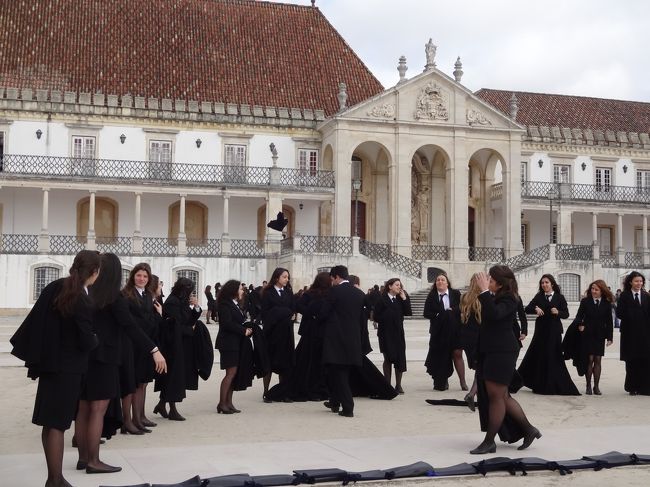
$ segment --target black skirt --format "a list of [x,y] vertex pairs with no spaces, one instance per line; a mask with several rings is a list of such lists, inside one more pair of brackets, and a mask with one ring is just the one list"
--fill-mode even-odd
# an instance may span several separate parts
[[119,368],[116,364],[107,364],[90,359],[87,373],[85,374],[81,390],[80,399],[90,401],[110,399],[120,397],[120,391]]
[[69,429],[76,415],[82,380],[82,373],[58,373],[52,374],[44,373],[39,376],[38,387],[34,407],[32,422],[37,425],[64,431]]
[[510,385],[515,370],[518,351],[513,352],[495,352],[482,354],[482,362],[481,366],[483,379],[505,385]]
[[239,351],[233,351],[227,350],[221,351],[220,349],[220,369],[223,370],[229,368],[238,366],[239,362]]
[[120,393],[121,397],[124,397],[135,392],[137,386],[136,382],[134,362],[133,347],[131,340],[125,336],[123,338],[121,354],[121,363],[119,367]]

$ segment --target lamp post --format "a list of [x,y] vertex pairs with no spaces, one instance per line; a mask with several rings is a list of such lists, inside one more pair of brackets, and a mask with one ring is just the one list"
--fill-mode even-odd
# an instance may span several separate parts
[[559,196],[558,192],[555,188],[551,188],[547,193],[547,197],[549,200],[550,205],[549,214],[549,244],[553,243],[553,200]]
[[354,236],[359,238],[358,219],[358,193],[361,187],[361,180],[357,178],[352,180],[352,187],[355,192],[355,217]]

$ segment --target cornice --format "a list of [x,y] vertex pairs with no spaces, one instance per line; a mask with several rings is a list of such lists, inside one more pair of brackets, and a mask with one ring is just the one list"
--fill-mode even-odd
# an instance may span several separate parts
[[650,159],[650,150],[640,149],[633,149],[618,147],[609,147],[593,145],[565,145],[541,142],[532,142],[523,140],[522,143],[522,153],[531,153],[537,152],[576,155],[596,156],[618,158]]

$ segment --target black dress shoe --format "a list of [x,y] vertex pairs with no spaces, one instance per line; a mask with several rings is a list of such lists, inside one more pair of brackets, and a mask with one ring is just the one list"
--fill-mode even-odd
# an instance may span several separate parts
[[87,467],[87,462],[79,460],[76,465],[76,470],[85,470]]
[[595,386],[593,390],[593,394],[596,395],[602,395],[602,393],[599,388],[600,387]]
[[229,408],[221,406],[222,405],[217,405],[217,412],[220,414],[234,414],[235,412],[235,411]]
[[330,409],[333,413],[339,412],[339,405],[335,405],[333,402],[329,401],[326,401],[323,403],[325,407]]
[[351,412],[339,411],[338,414],[339,416],[348,417],[354,417],[354,416],[353,412]]
[[113,473],[120,472],[122,469],[122,467],[116,466],[105,465],[105,467],[99,468],[88,466],[86,468],[86,473],[88,474],[92,474]]
[[181,415],[177,412],[171,413],[171,411],[168,415],[168,419],[170,420],[177,421],[184,421],[187,419]]
[[496,451],[496,445],[494,441],[490,441],[492,442],[484,442],[479,445],[479,446],[472,450],[470,450],[470,454],[480,454],[495,453]]
[[156,427],[157,425],[158,424],[147,419],[143,419],[145,420],[142,420],[142,425],[145,427]]
[[535,439],[538,439],[542,437],[541,433],[538,429],[533,427],[524,437],[524,440],[521,446],[518,447],[518,450],[523,450],[529,447]]
[[142,431],[139,429],[131,430],[126,427],[127,426],[122,426],[120,429],[121,434],[141,435],[144,435],[144,431]]
[[270,403],[274,402],[266,395],[263,395],[263,402],[266,403]]
[[474,412],[476,408],[475,405],[474,397],[470,394],[469,393],[464,396],[464,400],[471,411]]
[[397,386],[396,388],[395,386],[395,391],[399,394],[404,394],[404,391],[401,386]]
[[138,426],[138,429],[144,433],[150,433],[153,431],[143,426],[141,427]]

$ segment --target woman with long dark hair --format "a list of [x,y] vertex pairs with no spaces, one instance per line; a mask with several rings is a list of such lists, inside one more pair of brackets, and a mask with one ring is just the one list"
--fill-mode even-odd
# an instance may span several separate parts
[[[478,296],[481,305],[478,347],[478,363],[477,382],[479,382],[479,409],[485,413],[485,405],[489,406],[486,414],[481,415],[481,429],[486,432],[483,442],[476,448],[470,451],[471,454],[481,454],[492,453],[496,451],[495,437],[502,427],[506,417],[515,424],[520,432],[518,438],[523,438],[523,443],[518,449],[526,449],[535,440],[542,436],[538,429],[531,425],[519,403],[509,395],[508,388],[513,376],[519,349],[519,344],[513,332],[512,326],[517,312],[518,288],[514,273],[506,266],[498,265],[491,267],[489,274],[481,273],[476,274],[476,282],[482,293]],[[510,437],[509,442],[517,441]]]
[[468,390],[465,378],[464,365],[460,340],[459,314],[460,292],[452,288],[451,284],[447,275],[442,273],[437,276],[434,284],[426,300],[423,315],[430,320],[430,335],[429,348],[425,363],[427,371],[433,378],[433,389],[442,391],[449,388],[448,378],[452,375],[455,366],[459,377],[462,390]]
[[[585,371],[586,385],[586,395],[601,395],[599,384],[602,366],[602,358],[605,352],[605,341],[609,347],[613,342],[613,319],[612,310],[613,296],[604,280],[596,280],[590,284],[586,292],[586,296],[582,299],[574,321],[577,323],[580,337],[587,360]],[[592,376],[593,378],[593,391],[592,388]]]
[[41,439],[47,465],[48,475],[45,487],[64,487],[70,485],[62,475],[62,465],[64,446],[64,433],[70,426],[76,412],[83,376],[88,366],[88,353],[99,343],[92,327],[92,302],[88,295],[88,287],[94,283],[99,273],[100,259],[98,252],[85,250],[76,255],[67,277],[50,283],[44,288],[30,313],[10,340],[13,346],[12,354],[23,360],[28,368],[28,377],[39,380],[35,401],[32,422],[42,427]]
[[559,286],[552,275],[544,273],[539,282],[539,291],[525,308],[526,313],[537,315],[533,337],[518,370],[524,385],[529,388],[535,393],[554,395],[580,395],[568,372],[562,352],[562,340],[563,326],[561,320],[569,317],[568,306]]
[[620,360],[625,361],[626,374],[624,388],[631,395],[650,395],[650,296],[645,290],[645,277],[637,271],[633,271],[626,276],[624,283],[624,288],[617,303],[616,314],[621,321],[620,328],[621,337],[620,350]]
[[[161,331],[160,346],[168,362],[168,374],[156,378],[155,390],[160,392],[160,399],[153,412],[171,420],[184,421],[185,419],[177,410],[176,403],[182,401],[186,396],[186,390],[194,387],[194,383],[199,381],[197,371],[193,364],[193,351],[192,338],[196,321],[202,314],[196,297],[192,295],[195,286],[192,280],[181,276],[175,283],[163,305],[163,321],[161,325]],[[167,412],[166,403],[170,405],[169,412]]]
[[[293,328],[294,307],[292,290],[289,283],[290,279],[289,270],[282,268],[276,268],[262,294],[262,314],[263,330],[267,345],[270,362],[271,370],[263,379],[264,390],[263,395],[264,402],[272,402],[267,396],[272,373],[277,373],[279,377],[279,382],[282,383],[287,380],[295,364],[295,342]],[[289,397],[284,399],[289,401]]]
[[110,400],[119,396],[119,377],[118,364],[121,358],[120,347],[124,342],[122,339],[126,334],[136,347],[137,352],[147,353],[157,372],[163,374],[166,370],[165,360],[155,344],[130,314],[128,301],[120,292],[122,269],[120,261],[116,255],[110,253],[101,255],[101,273],[89,291],[94,304],[93,327],[99,340],[99,345],[90,354],[88,370],[85,376],[75,423],[75,433],[79,455],[77,470],[85,469],[87,473],[110,473],[120,471],[122,467],[116,467],[103,463],[99,458],[99,448],[105,414]]
[[244,327],[246,320],[245,311],[241,309],[240,305],[244,292],[240,282],[236,280],[229,280],[222,287],[217,298],[217,311],[219,318],[219,328],[216,340],[216,346],[220,353],[220,367],[227,372],[221,382],[220,391],[220,398],[217,407],[218,413],[231,414],[240,412],[233,404],[234,382],[240,361],[240,351],[243,341],[253,334],[252,328]]
[[206,298],[207,302],[206,319],[206,324],[210,324],[210,318],[214,318],[216,306],[215,296],[213,296],[212,291],[212,286],[207,285],[204,290],[204,294]]
[[374,308],[374,319],[378,324],[378,335],[380,350],[384,356],[383,367],[383,372],[387,381],[391,384],[391,368],[394,367],[396,380],[395,389],[398,394],[404,393],[401,383],[403,373],[407,370],[406,355],[406,346],[404,328],[404,316],[412,316],[410,300],[402,287],[400,278],[391,278],[385,284],[383,293]]

